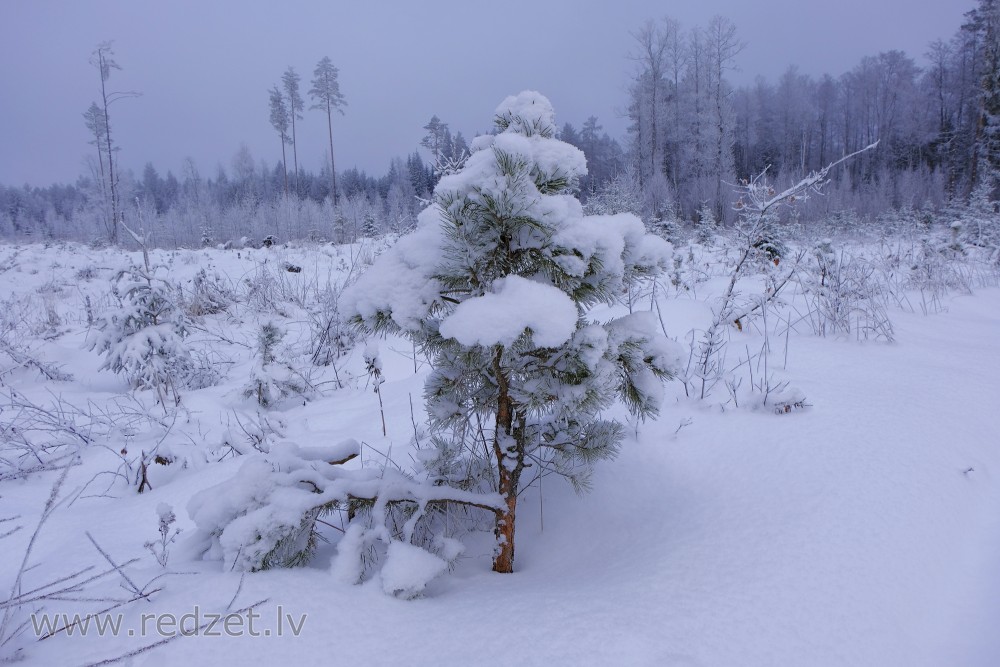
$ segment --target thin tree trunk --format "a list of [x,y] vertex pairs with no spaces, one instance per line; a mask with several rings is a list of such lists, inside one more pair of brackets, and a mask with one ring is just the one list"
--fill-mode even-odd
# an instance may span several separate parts
[[297,144],[295,118],[295,110],[293,107],[291,116],[292,128],[293,161],[294,171],[294,179],[295,193],[297,197],[300,196],[299,179],[297,161]]
[[95,132],[95,143],[98,155],[100,184],[100,191],[103,204],[103,211],[106,216],[107,213],[107,202],[108,192],[104,166],[102,148],[100,144],[99,132]]
[[118,194],[114,172],[112,140],[110,134],[110,122],[108,110],[108,100],[106,90],[106,82],[104,74],[105,68],[105,58],[102,51],[99,55],[99,71],[102,83],[102,100],[104,111],[105,132],[108,156],[108,180],[111,194],[112,218],[109,233],[109,240],[112,245],[117,244],[118,238],[117,230],[119,221],[118,200]]
[[104,187],[105,177],[105,173],[103,161],[103,155],[100,144],[99,133],[95,132],[95,143],[99,159],[99,171],[102,184],[102,188]]
[[282,163],[284,178],[284,193],[287,197],[288,193],[288,188],[287,165],[286,160],[285,139],[285,135],[282,133],[280,136],[281,140],[282,150]]
[[328,124],[329,147],[330,151],[331,174],[332,186],[331,195],[333,204],[336,204],[337,200],[337,188],[332,137],[332,119],[331,115],[332,111],[328,100],[327,104]]
[[517,497],[519,478],[523,465],[523,446],[514,433],[514,407],[509,391],[509,381],[501,366],[503,347],[498,347],[493,362],[493,367],[499,391],[496,420],[496,428],[493,445],[499,473],[499,492],[506,504],[506,509],[496,511],[495,532],[497,547],[492,568],[495,573],[513,573],[515,547],[514,539]]

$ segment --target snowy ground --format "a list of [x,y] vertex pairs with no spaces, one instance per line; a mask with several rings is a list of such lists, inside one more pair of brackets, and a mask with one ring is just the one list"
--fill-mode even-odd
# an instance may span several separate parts
[[[220,385],[185,393],[179,420],[162,426],[136,417],[133,430],[115,429],[84,451],[61,491],[63,502],[38,534],[24,591],[88,566],[107,567],[85,530],[118,562],[141,558],[125,570],[138,587],[162,591],[124,607],[123,637],[63,635],[35,643],[31,628],[19,639],[26,665],[96,664],[160,640],[151,620],[139,637],[143,614],[213,614],[257,603],[259,637],[182,637],[133,657],[131,665],[291,664],[440,665],[491,664],[758,665],[1000,665],[1000,414],[996,409],[1000,388],[1000,288],[943,295],[927,315],[920,307],[892,309],[895,342],[859,341],[853,336],[816,337],[803,328],[770,343],[772,366],[807,398],[808,407],[785,413],[734,407],[721,387],[706,401],[687,398],[680,383],[671,383],[659,421],[643,423],[616,461],[599,466],[592,492],[581,497],[553,477],[526,492],[520,507],[515,575],[490,574],[490,540],[471,535],[455,571],[434,581],[421,599],[405,601],[386,596],[376,580],[352,587],[335,581],[328,568],[336,548],[325,544],[308,567],[247,575],[223,570],[219,562],[189,559],[183,544],[194,530],[185,508],[191,495],[232,476],[242,461],[219,446],[226,435],[261,417],[240,391],[251,363],[246,350],[259,323],[273,318],[289,329],[287,354],[302,356],[308,345],[309,292],[361,269],[373,246],[155,252],[153,260],[170,264],[171,279],[184,283],[203,266],[243,293],[268,267],[276,294],[302,296],[299,304],[279,298],[276,307],[244,299],[224,314],[204,318],[192,339],[226,371]],[[130,256],[76,246],[0,248],[0,293],[8,320],[20,321],[18,341],[76,378],[70,382],[47,381],[4,358],[2,427],[12,424],[11,391],[50,406],[58,397],[80,408],[136,410],[120,377],[98,370],[102,357],[85,349],[87,295],[94,311],[109,307],[110,277]],[[333,368],[317,369],[313,381],[321,389],[309,402],[289,401],[266,415],[285,440],[326,445],[351,437],[363,442],[366,462],[409,461],[412,398],[419,418],[423,363],[415,374],[411,348],[400,339],[380,342],[387,381],[382,387],[388,435],[383,438],[377,400],[366,383],[359,344],[336,368],[344,388],[335,390]],[[16,516],[24,529],[0,541],[0,592],[8,593],[57,471],[0,480],[0,518]],[[686,294],[669,293],[660,303],[667,332],[680,340],[711,317],[708,304],[724,282],[718,275]],[[154,466],[149,474],[153,489],[140,495],[118,475],[122,447],[134,452],[162,440],[186,466]],[[156,537],[158,504],[172,504],[182,531],[165,572],[142,544]],[[759,328],[728,332],[731,366],[763,345]],[[126,595],[116,575],[97,580],[73,597],[120,598]],[[66,600],[46,602],[45,611],[87,613],[113,604]],[[136,396],[155,415],[150,391]],[[303,268],[295,275],[281,269],[286,262]]]

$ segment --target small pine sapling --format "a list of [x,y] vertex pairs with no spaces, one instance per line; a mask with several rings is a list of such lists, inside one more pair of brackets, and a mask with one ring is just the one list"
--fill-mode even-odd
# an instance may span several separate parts
[[582,491],[597,460],[613,458],[626,433],[622,425],[604,413],[619,398],[636,416],[656,416],[662,396],[661,380],[673,377],[680,364],[680,349],[660,333],[654,314],[638,312],[600,323],[588,313],[597,306],[620,306],[639,281],[656,277],[668,268],[672,249],[662,238],[649,234],[636,215],[585,216],[575,193],[587,166],[582,151],[557,139],[553,108],[544,96],[529,90],[502,102],[495,115],[496,134],[477,137],[462,171],[442,177],[434,191],[434,205],[420,213],[417,229],[383,254],[345,295],[345,311],[365,333],[406,335],[427,356],[433,369],[425,385],[429,422],[439,444],[461,442],[460,433],[473,423],[482,425],[481,446],[461,455],[482,458],[492,467],[491,488],[503,498],[503,506],[495,510],[494,572],[513,572],[516,501],[533,474],[560,473]]
[[306,389],[303,383],[296,376],[290,366],[278,358],[278,348],[285,334],[283,330],[271,321],[261,326],[257,339],[256,357],[249,383],[244,387],[243,394],[246,398],[252,398],[263,408],[272,408],[284,397],[294,394],[303,394]]
[[188,333],[188,324],[183,311],[175,302],[172,285],[159,274],[164,268],[151,265],[146,235],[140,236],[122,223],[122,227],[140,244],[143,254],[143,266],[133,265],[117,274],[111,293],[119,300],[120,308],[100,319],[98,323],[100,333],[89,340],[89,348],[105,355],[105,360],[101,367],[124,376],[133,389],[151,389],[156,391],[161,405],[167,409],[167,398],[171,397],[175,407],[180,401],[179,388],[197,368],[184,340]]
[[715,213],[711,205],[706,201],[700,208],[698,212],[698,217],[696,225],[696,241],[701,245],[707,247],[712,246],[717,230],[717,225]]
[[[988,249],[995,255],[1000,251],[1000,216],[997,211],[998,203],[992,199],[994,188],[994,179],[985,175],[972,193],[967,206],[960,212],[958,232],[958,236],[962,243]],[[981,170],[986,168],[981,165]],[[989,174],[987,169],[984,173]]]

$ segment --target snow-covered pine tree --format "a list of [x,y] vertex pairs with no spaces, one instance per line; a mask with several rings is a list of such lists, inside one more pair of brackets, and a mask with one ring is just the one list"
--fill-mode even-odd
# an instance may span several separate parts
[[699,210],[696,226],[696,238],[697,242],[704,246],[709,247],[713,244],[715,236],[717,232],[717,222],[714,210],[708,201],[704,201]]
[[982,159],[978,170],[980,181],[973,190],[967,205],[959,213],[958,223],[962,242],[989,249],[993,255],[1000,249],[1000,222],[997,215],[997,204],[992,198],[992,194],[997,186],[993,172],[985,159]]
[[134,389],[152,389],[156,391],[161,405],[167,410],[167,395],[172,395],[175,406],[180,401],[179,388],[198,369],[184,341],[187,334],[187,320],[183,311],[175,302],[171,284],[161,275],[165,267],[151,265],[145,236],[138,235],[122,223],[122,227],[141,245],[144,259],[142,267],[134,265],[117,273],[111,293],[120,301],[121,307],[105,316],[98,322],[99,333],[88,341],[89,348],[107,356],[101,368],[123,375]]
[[581,151],[555,138],[557,130],[550,102],[537,92],[526,91],[503,100],[495,115],[496,134],[478,137],[462,171],[442,178],[434,192],[434,205],[421,212],[416,230],[383,254],[344,296],[347,314],[368,333],[400,333],[411,338],[431,361],[433,370],[424,387],[430,424],[439,434],[458,431],[477,416],[489,428],[491,478],[506,505],[495,513],[496,550],[492,568],[498,572],[513,572],[516,505],[526,467],[562,473],[579,488],[585,487],[594,462],[614,456],[625,433],[622,425],[602,414],[619,397],[636,416],[656,415],[661,401],[662,380],[673,376],[680,363],[680,348],[663,336],[650,313],[638,313],[603,322],[594,321],[591,311],[598,306],[618,304],[631,283],[657,274],[670,263],[671,245],[647,232],[638,218],[630,214],[585,217],[573,191],[587,167]]
[[243,390],[244,397],[254,399],[262,408],[271,408],[284,397],[305,392],[306,388],[302,382],[298,381],[289,365],[279,360],[277,350],[286,333],[271,321],[262,325],[257,338],[256,359],[251,371],[250,380]]

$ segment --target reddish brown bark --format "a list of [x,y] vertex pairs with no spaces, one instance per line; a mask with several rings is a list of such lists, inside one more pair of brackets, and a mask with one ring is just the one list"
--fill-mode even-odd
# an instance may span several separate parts
[[[496,512],[495,533],[497,544],[497,550],[493,563],[493,571],[501,573],[513,573],[514,555],[514,543],[516,508],[519,476],[523,465],[523,448],[514,436],[514,407],[509,391],[509,381],[501,365],[503,348],[499,347],[494,358],[493,367],[498,387],[498,400],[494,441],[494,453],[497,461],[499,477],[499,492],[506,504],[506,510]],[[516,451],[507,451],[513,442]]]

